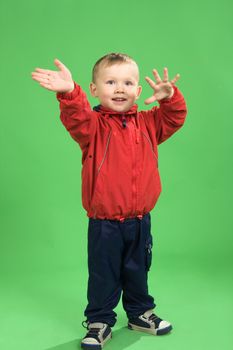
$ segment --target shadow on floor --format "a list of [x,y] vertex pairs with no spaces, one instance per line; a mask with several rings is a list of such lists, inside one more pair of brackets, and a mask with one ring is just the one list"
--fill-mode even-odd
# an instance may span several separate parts
[[[143,337],[151,337],[151,335],[149,334],[139,332],[135,331],[130,331],[127,327],[123,327],[115,331],[113,329],[113,336],[111,340],[107,343],[106,344],[104,348],[106,349],[117,350],[121,349],[122,350],[128,347],[137,342]],[[67,343],[63,344],[50,348],[46,349],[47,350],[75,350],[80,349],[81,338],[80,338]],[[168,334],[167,333],[166,337],[170,335]]]

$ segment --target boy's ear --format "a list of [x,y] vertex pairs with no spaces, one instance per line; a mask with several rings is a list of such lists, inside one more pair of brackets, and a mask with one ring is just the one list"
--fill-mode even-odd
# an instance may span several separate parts
[[97,94],[97,90],[96,86],[92,81],[90,84],[90,91],[92,96],[94,97],[98,97]]
[[136,98],[137,100],[140,96],[142,91],[142,86],[138,86],[137,90],[138,88],[137,92],[137,96]]

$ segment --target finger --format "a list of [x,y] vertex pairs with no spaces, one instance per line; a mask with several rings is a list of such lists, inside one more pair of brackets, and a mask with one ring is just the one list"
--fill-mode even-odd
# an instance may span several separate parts
[[176,74],[176,75],[171,81],[170,80],[171,84],[175,84],[180,77],[180,74]]
[[46,73],[41,73],[33,72],[31,73],[32,77],[41,78],[49,77],[50,76]]
[[145,104],[150,104],[156,101],[158,99],[154,96],[156,95],[154,95],[144,101]]
[[61,61],[56,58],[54,61],[55,65],[61,70],[66,70],[67,68]]
[[155,69],[153,69],[153,74],[155,78],[157,83],[160,83],[162,81],[159,75],[157,70]]
[[36,67],[35,71],[40,73],[51,74],[52,72],[53,71],[45,69],[37,68]]
[[32,79],[40,83],[40,82],[45,83],[50,83],[50,80],[48,78],[36,77],[32,77]]
[[168,82],[169,78],[168,77],[168,70],[166,66],[164,69],[164,77],[163,81],[166,82]]
[[153,89],[157,88],[156,87],[156,84],[153,80],[148,77],[145,77],[145,79],[149,84],[152,88]]

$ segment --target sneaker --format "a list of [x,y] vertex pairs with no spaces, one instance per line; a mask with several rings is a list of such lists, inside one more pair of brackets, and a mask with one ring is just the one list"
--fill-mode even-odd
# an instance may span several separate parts
[[108,325],[108,324],[96,322],[95,323],[91,323],[87,322],[87,327],[88,331],[85,337],[82,339],[81,344],[81,348],[87,350],[101,350],[106,342],[110,339],[112,338],[112,333],[111,329]]
[[129,320],[128,324],[128,328],[132,330],[135,330],[144,332],[149,333],[155,335],[163,335],[171,331],[172,329],[172,325],[168,322],[163,320],[157,316],[153,313],[153,310],[149,310],[144,313],[144,314],[137,317]]

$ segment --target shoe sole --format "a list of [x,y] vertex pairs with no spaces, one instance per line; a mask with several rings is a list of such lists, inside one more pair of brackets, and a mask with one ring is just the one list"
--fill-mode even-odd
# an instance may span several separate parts
[[156,329],[146,328],[134,325],[135,324],[128,323],[128,329],[133,330],[134,330],[150,334],[155,335],[163,335],[169,333],[172,329],[172,325],[170,325],[167,327],[159,329],[160,328]]
[[85,350],[101,350],[106,342],[112,338],[112,333],[110,333],[105,339],[104,341],[99,344],[89,344],[81,343],[81,348]]

